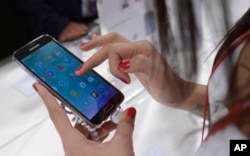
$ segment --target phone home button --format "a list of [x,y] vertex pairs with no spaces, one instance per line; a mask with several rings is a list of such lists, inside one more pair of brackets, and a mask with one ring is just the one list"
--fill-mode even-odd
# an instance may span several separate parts
[[111,111],[111,109],[115,106],[113,104],[109,104],[109,105],[105,107],[104,112],[107,113]]

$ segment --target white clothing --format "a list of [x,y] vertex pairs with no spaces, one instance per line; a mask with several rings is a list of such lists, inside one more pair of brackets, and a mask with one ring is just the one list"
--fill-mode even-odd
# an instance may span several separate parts
[[[248,32],[249,34],[247,38],[239,44],[233,52],[228,54],[217,67],[212,74],[209,81],[208,86],[208,98],[210,110],[211,122],[210,120],[211,125],[212,125],[225,116],[229,111],[222,102],[225,100],[226,96],[230,90],[229,85],[230,78],[234,68],[238,60],[243,48],[250,36],[250,29]],[[196,154],[198,156],[211,156],[211,154],[214,156],[229,156],[230,148],[230,140],[235,139],[243,140],[249,138],[244,134],[233,124],[231,124],[222,129],[218,131],[214,134],[208,137],[206,141],[201,145]]]

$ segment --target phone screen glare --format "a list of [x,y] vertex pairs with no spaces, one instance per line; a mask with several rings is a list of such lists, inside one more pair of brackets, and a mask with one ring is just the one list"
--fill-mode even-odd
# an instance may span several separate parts
[[90,120],[101,110],[116,93],[117,91],[92,71],[89,72],[83,76],[75,76],[75,69],[82,64],[81,62],[75,58],[72,54],[67,51],[55,42],[51,41],[46,44],[21,60],[27,67],[56,92],[82,114]]

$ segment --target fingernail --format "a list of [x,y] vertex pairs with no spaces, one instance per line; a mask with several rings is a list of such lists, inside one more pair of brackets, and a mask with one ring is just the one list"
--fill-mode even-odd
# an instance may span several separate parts
[[35,84],[32,84],[33,89],[37,92],[38,90]]
[[129,109],[128,107],[127,115],[134,119],[136,115],[136,109],[134,107],[130,107]]
[[80,71],[80,70],[82,67],[82,65],[78,67],[77,66],[76,71]]
[[119,66],[121,68],[119,69],[126,70],[130,67],[130,61],[123,61],[125,62],[121,62]]
[[83,42],[79,45],[82,46],[83,46],[87,44],[89,42]]
[[126,84],[128,84],[130,83],[126,80],[122,78],[119,78],[120,80]]

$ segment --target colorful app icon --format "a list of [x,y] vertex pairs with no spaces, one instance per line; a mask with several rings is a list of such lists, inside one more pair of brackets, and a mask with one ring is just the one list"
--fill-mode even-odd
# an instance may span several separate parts
[[57,68],[61,71],[66,68],[65,67],[63,64],[59,64],[58,63]]
[[69,75],[68,73],[69,77],[74,77],[76,75],[73,73],[69,73]]
[[47,60],[45,61],[53,62],[54,60],[53,56],[51,55],[46,55],[45,59]]
[[75,74],[76,73],[70,73],[68,74],[69,78],[71,78],[75,80],[77,77]]
[[92,97],[97,98],[99,97],[99,94],[96,92],[94,91],[91,93]]
[[70,92],[70,94],[72,97],[76,97],[78,94],[78,92],[74,89],[73,88]]
[[53,78],[55,75],[53,71],[48,71],[47,70],[46,75],[48,78]]

